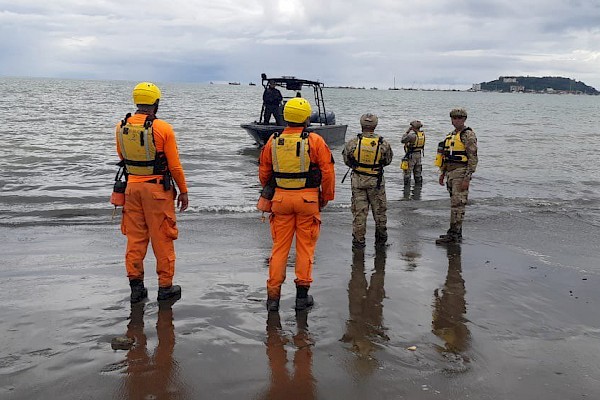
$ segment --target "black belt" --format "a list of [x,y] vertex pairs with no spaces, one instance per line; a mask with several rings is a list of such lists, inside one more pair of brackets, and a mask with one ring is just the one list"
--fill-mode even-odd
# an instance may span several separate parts
[[144,181],[144,183],[155,183],[162,184],[165,182],[161,179],[155,179],[157,178],[149,180],[148,181]]

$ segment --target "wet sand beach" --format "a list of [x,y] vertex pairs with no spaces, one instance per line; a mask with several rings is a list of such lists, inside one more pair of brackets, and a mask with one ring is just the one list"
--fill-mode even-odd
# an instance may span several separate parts
[[[564,235],[587,236],[581,227],[536,238],[545,222],[533,221],[516,226],[509,216],[491,227],[489,219],[478,217],[477,208],[467,211],[464,242],[460,246],[436,247],[434,240],[445,228],[445,219],[419,218],[418,202],[391,201],[389,216],[389,247],[376,251],[371,240],[364,252],[351,251],[351,216],[348,209],[325,210],[311,291],[317,303],[311,311],[297,314],[293,309],[294,293],[292,268],[284,285],[281,311],[269,315],[265,310],[267,263],[271,244],[268,223],[261,223],[259,213],[210,215],[192,219],[180,218],[176,280],[183,288],[183,297],[172,307],[158,307],[153,255],[147,256],[146,283],[149,288],[149,301],[132,309],[122,261],[125,241],[116,224],[1,227],[0,231],[2,258],[0,289],[2,308],[0,320],[0,398],[5,399],[501,399],[600,399],[600,351],[599,274],[592,269],[595,250],[581,243],[567,251],[557,240]],[[136,342],[130,350],[112,350],[111,340],[125,335]],[[587,237],[590,245],[597,236]]]

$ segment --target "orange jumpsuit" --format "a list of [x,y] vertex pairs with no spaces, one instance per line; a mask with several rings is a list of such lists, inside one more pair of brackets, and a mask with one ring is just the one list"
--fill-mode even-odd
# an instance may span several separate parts
[[[310,162],[318,165],[322,175],[321,188],[286,189],[277,187],[272,202],[272,212],[270,216],[270,224],[273,243],[272,252],[269,261],[269,278],[267,282],[267,288],[268,298],[279,299],[281,292],[281,286],[285,280],[286,274],[286,265],[294,234],[296,238],[296,259],[295,263],[296,285],[309,287],[312,281],[312,268],[314,261],[314,253],[320,230],[320,205],[334,199],[335,189],[335,182],[334,161],[330,150],[321,136],[311,133],[308,138]],[[259,178],[263,187],[268,183],[273,173],[272,146],[272,140],[268,140],[263,148],[259,160]],[[286,127],[281,135],[302,133],[303,127]]]
[[[178,238],[178,230],[176,225],[175,206],[174,202],[176,194],[173,187],[168,191],[164,190],[162,182],[163,175],[129,175],[125,195],[125,202],[121,227],[122,233],[127,236],[126,263],[127,276],[130,280],[137,279],[144,280],[144,267],[143,263],[147,250],[148,243],[151,242],[154,254],[157,261],[156,270],[160,287],[168,287],[172,285],[175,263],[175,253],[173,241]],[[157,152],[164,152],[167,160],[169,170],[181,193],[187,193],[187,188],[184,172],[180,162],[175,136],[172,126],[166,122],[156,118],[152,125],[155,145]],[[144,124],[146,114],[134,114],[127,121],[133,124]],[[117,154],[123,159],[117,138]],[[116,135],[118,136],[120,123],[118,123]]]

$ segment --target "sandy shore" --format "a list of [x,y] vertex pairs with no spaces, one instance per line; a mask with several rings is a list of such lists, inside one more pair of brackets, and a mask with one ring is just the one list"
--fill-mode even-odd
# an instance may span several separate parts
[[[183,286],[183,298],[172,307],[158,308],[153,256],[148,256],[147,273],[150,301],[132,310],[122,261],[125,241],[115,225],[0,228],[2,263],[0,285],[2,308],[0,319],[0,398],[7,399],[476,399],[600,399],[600,351],[599,274],[580,268],[568,268],[507,241],[486,239],[475,213],[467,217],[464,244],[450,248],[434,246],[434,238],[444,230],[445,221],[417,226],[409,208],[390,208],[390,246],[377,252],[370,244],[363,254],[351,252],[350,211],[325,211],[321,238],[318,245],[313,289],[316,305],[310,312],[298,315],[293,311],[294,290],[291,269],[284,287],[281,312],[268,317],[264,307],[267,264],[270,247],[268,224],[260,223],[259,215],[224,215],[180,220],[176,282]],[[112,350],[111,340],[127,335],[137,343],[129,350]]]

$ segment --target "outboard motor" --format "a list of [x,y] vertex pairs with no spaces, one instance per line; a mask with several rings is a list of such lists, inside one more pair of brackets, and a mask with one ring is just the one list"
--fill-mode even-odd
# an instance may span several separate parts
[[333,112],[327,112],[325,116],[321,115],[319,115],[317,111],[315,111],[311,114],[310,121],[312,123],[320,123],[330,125],[335,125],[336,121],[335,120],[335,113]]

